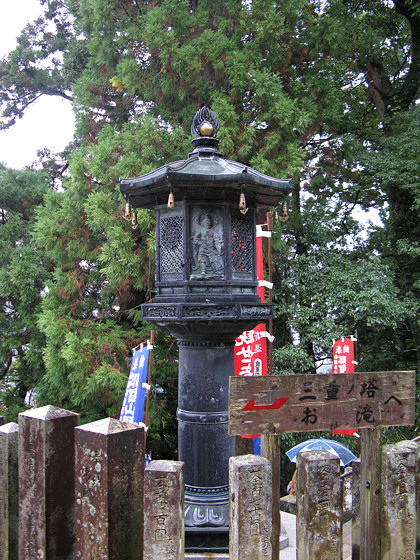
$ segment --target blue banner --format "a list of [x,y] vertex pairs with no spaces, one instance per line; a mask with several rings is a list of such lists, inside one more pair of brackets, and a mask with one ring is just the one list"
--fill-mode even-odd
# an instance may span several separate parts
[[141,349],[134,352],[129,378],[127,384],[125,395],[120,415],[120,421],[132,423],[139,423],[143,422],[146,388],[142,385],[147,383],[147,378],[149,354],[149,348],[146,346]]
[[255,455],[261,455],[261,437],[257,437],[252,439],[253,447],[253,451]]

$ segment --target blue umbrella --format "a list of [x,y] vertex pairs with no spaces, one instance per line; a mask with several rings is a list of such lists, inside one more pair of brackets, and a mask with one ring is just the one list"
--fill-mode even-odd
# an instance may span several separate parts
[[355,460],[356,456],[345,446],[337,441],[320,438],[318,439],[310,439],[299,444],[298,444],[288,451],[286,453],[291,462],[296,462],[296,458],[298,453],[317,450],[325,450],[340,458],[340,466],[345,466]]

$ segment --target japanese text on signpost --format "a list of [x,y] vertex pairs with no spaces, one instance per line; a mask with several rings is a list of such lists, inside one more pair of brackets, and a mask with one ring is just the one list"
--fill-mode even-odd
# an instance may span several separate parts
[[374,372],[372,373],[354,373],[341,376],[332,375],[305,375],[275,376],[240,378],[232,377],[230,381],[229,435],[242,435],[252,433],[274,433],[308,431],[320,431],[347,427],[353,425],[359,428],[396,425],[411,425],[414,421],[415,372]]

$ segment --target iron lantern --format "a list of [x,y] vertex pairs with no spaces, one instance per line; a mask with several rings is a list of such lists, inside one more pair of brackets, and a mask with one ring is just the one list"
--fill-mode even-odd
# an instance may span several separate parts
[[218,150],[219,117],[205,106],[195,116],[191,127],[194,149],[185,160],[173,162],[137,178],[121,180],[120,189],[127,202],[134,208],[147,208],[156,210],[156,295],[152,302],[142,305],[142,318],[175,336],[179,345],[178,438],[179,459],[185,462],[185,506],[187,541],[190,550],[224,550],[229,522],[228,461],[235,452],[234,438],[228,436],[228,379],[234,372],[234,346],[237,335],[273,317],[273,306],[269,303],[262,303],[257,294],[255,231],[257,209],[278,205],[291,190],[290,181],[270,177],[240,163],[224,159]]

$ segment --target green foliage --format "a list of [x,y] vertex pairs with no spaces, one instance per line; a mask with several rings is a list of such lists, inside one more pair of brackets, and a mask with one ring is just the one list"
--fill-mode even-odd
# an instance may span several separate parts
[[[331,356],[332,340],[341,336],[359,332],[361,351],[367,346],[362,333],[379,331],[395,330],[410,311],[408,302],[402,298],[395,284],[395,279],[392,269],[383,262],[379,256],[366,252],[364,245],[349,247],[348,235],[334,229],[334,220],[317,212],[305,211],[305,221],[299,231],[299,241],[288,233],[295,228],[292,223],[284,229],[279,251],[287,251],[285,261],[278,261],[275,276],[276,291],[273,298],[277,303],[277,315],[286,318],[288,329],[294,333],[294,345],[283,338],[275,352],[275,365],[280,373],[315,372],[316,365]],[[299,242],[305,244],[308,248],[303,254],[289,249]],[[360,358],[361,370],[365,369],[364,359],[368,357],[363,352]]]
[[[19,394],[36,385],[39,403],[49,402],[82,412],[84,421],[118,412],[128,371],[131,348],[147,336],[149,329],[140,321],[139,308],[153,293],[154,261],[154,214],[139,209],[136,229],[124,216],[124,204],[118,188],[119,177],[136,177],[171,161],[184,159],[189,150],[189,131],[193,115],[202,104],[210,104],[221,118],[220,149],[226,155],[270,175],[294,179],[289,220],[277,227],[273,247],[276,318],[275,370],[282,373],[315,372],[318,364],[331,356],[332,338],[358,331],[361,369],[420,369],[419,284],[419,240],[418,133],[419,37],[418,18],[406,2],[331,0],[327,2],[303,0],[237,2],[233,0],[161,0],[154,2],[119,0],[42,1],[44,16],[23,31],[17,48],[0,63],[0,102],[4,127],[11,125],[39,95],[58,95],[73,99],[77,122],[76,140],[64,165],[52,162],[44,165],[55,179],[60,165],[68,168],[59,191],[48,190],[42,173],[16,197],[20,177],[0,182],[7,217],[0,234],[0,249],[4,264],[0,270],[1,305],[19,292],[19,314],[4,317],[6,338],[1,357],[7,367],[11,347],[17,350],[12,369],[17,372],[7,390],[19,385],[25,367],[34,373]],[[176,348],[169,336],[159,332],[156,344],[155,390],[151,403],[149,441],[159,456],[173,456],[175,448]],[[360,213],[374,209],[383,221],[377,226],[361,222]],[[31,335],[22,343],[22,326],[9,328],[12,320],[27,321]],[[32,344],[38,351],[27,352]]]
[[36,323],[36,315],[39,311],[44,287],[49,275],[48,269],[42,266],[42,256],[31,239],[34,217],[34,211],[49,187],[48,177],[44,173],[27,170],[20,172],[14,172],[0,165],[0,304],[0,406],[5,408],[4,414],[7,420],[14,419],[16,412],[22,409],[28,391],[37,386],[44,372],[42,354],[45,340]]
[[[132,348],[148,336],[149,329],[138,321],[139,307],[152,292],[155,263],[154,213],[138,209],[136,228],[124,216],[124,202],[119,192],[119,177],[145,173],[166,159],[177,157],[180,135],[176,130],[171,132],[151,118],[142,118],[120,127],[105,125],[98,134],[96,141],[74,152],[69,160],[69,177],[63,181],[63,191],[48,193],[38,210],[34,234],[36,244],[53,270],[43,302],[38,324],[46,339],[44,357],[46,371],[38,390],[38,403],[52,403],[81,412],[83,423],[99,417],[119,415],[130,366],[128,362]],[[158,446],[164,454],[174,453],[173,433],[163,436],[162,426],[168,426],[168,410],[173,411],[173,399],[168,404],[166,395],[174,393],[174,359],[171,355],[164,366],[159,367],[155,380],[164,391],[165,400],[151,399],[151,441],[155,438],[163,443]]]
[[70,100],[72,96],[72,83],[78,78],[85,68],[88,56],[84,40],[77,41],[69,14],[63,3],[50,2],[45,17],[41,17],[32,23],[28,24],[17,39],[18,43],[17,48],[0,62],[0,109],[2,116],[0,123],[0,128],[7,128],[13,125],[17,119],[22,117],[26,109],[42,95],[57,96]]

